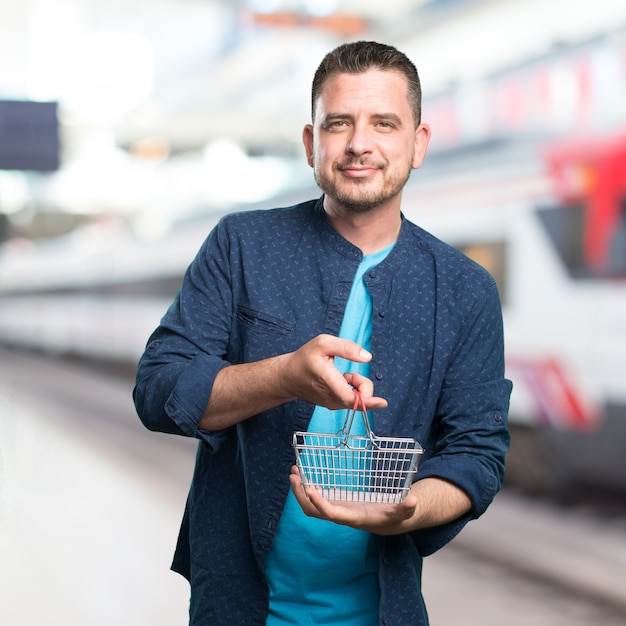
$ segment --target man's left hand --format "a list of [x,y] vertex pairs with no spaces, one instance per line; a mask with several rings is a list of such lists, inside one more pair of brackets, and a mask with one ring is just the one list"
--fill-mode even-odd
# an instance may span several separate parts
[[410,492],[400,504],[361,502],[353,501],[327,500],[314,488],[304,489],[297,466],[293,466],[290,478],[292,489],[298,502],[307,516],[327,520],[339,524],[381,535],[389,535],[398,534],[412,530],[411,523],[416,514],[416,509],[418,502],[417,496]]

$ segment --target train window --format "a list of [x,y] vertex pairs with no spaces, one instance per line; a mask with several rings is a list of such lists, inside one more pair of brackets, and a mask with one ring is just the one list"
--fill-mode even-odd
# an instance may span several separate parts
[[502,304],[504,306],[507,302],[507,270],[506,266],[507,256],[507,249],[505,241],[491,241],[487,242],[473,242],[462,245],[456,245],[457,249],[486,269],[492,275],[496,282]]
[[584,277],[588,275],[588,269],[584,259],[584,243],[583,239],[584,225],[584,205],[577,204],[565,207],[561,206],[543,207],[538,210],[537,214],[543,227],[547,233],[561,260],[572,277]]
[[620,277],[626,277],[626,197],[624,197],[621,203],[620,210],[617,222],[615,226],[611,240],[609,251],[609,265],[612,273]]
[[538,208],[537,214],[542,225],[564,266],[572,278],[578,279],[621,278],[626,277],[626,197],[611,216],[591,216],[588,205],[581,203],[564,206],[562,205]]

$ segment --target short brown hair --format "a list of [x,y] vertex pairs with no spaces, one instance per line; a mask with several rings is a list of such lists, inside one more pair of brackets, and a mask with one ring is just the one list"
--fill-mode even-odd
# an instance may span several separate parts
[[320,64],[313,78],[311,103],[313,120],[315,115],[315,106],[321,92],[323,84],[328,77],[340,73],[361,73],[371,69],[377,69],[397,71],[401,73],[407,78],[409,101],[412,107],[416,128],[421,120],[421,87],[417,69],[411,60],[403,53],[392,46],[370,41],[358,41],[340,45],[326,55]]

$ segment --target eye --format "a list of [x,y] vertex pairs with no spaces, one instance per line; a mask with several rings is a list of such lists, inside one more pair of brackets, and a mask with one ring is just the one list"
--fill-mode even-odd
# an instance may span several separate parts
[[385,121],[381,120],[376,123],[376,127],[379,128],[383,130],[390,130],[394,128],[395,128],[394,124],[388,121]]
[[330,130],[328,131],[337,130],[341,130],[349,125],[349,121],[342,117],[333,117],[325,120],[322,126],[325,130]]
[[386,132],[396,130],[403,126],[402,121],[396,114],[391,112],[389,113],[382,113],[374,116],[373,121],[376,129],[382,132]]

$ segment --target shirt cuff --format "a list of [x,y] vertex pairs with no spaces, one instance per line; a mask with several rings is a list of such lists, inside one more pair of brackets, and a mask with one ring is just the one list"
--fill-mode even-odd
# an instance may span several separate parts
[[472,502],[471,518],[477,518],[485,512],[500,488],[500,482],[496,476],[488,471],[487,467],[476,458],[465,454],[448,454],[429,458],[420,466],[416,478],[418,480],[429,477],[436,477],[449,481],[465,491]]
[[219,447],[220,441],[224,436],[226,431],[210,432],[198,429],[198,425],[206,409],[217,373],[230,364],[221,358],[199,353],[192,359],[181,373],[173,390],[165,404],[165,410],[167,414],[179,427],[185,435],[203,440],[212,449]]

